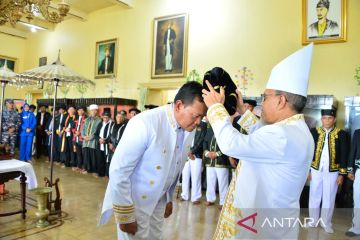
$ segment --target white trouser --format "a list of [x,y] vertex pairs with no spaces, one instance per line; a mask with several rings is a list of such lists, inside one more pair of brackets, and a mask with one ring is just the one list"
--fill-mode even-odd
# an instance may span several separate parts
[[201,190],[201,177],[202,159],[200,158],[195,158],[195,160],[193,160],[189,159],[185,164],[184,168],[182,172],[182,192],[181,197],[185,200],[189,200],[189,199],[190,177],[191,179],[191,200],[192,202],[199,201],[202,195]]
[[348,230],[360,235],[360,172],[358,169],[355,174],[355,179],[353,185],[353,197],[354,205],[353,214],[353,218],[352,222],[353,226]]
[[135,213],[137,224],[138,229],[135,235],[128,234],[120,230],[119,225],[117,225],[118,240],[154,240],[158,240],[162,239],[163,231],[162,229],[164,220],[164,216],[166,204],[166,195],[164,195],[158,203],[153,212],[151,216],[143,212],[139,209],[135,208]]
[[228,183],[229,177],[229,170],[230,169],[226,168],[206,167],[207,180],[207,184],[206,197],[208,202],[215,202],[216,200],[216,183],[218,179],[219,187],[219,195],[220,199],[219,204],[223,206],[225,198],[228,189],[229,181]]
[[310,194],[309,197],[309,216],[313,219],[314,223],[318,222],[320,215],[320,204],[322,201],[321,215],[321,219],[325,226],[323,227],[332,227],[331,221],[334,209],[336,195],[338,187],[336,181],[338,176],[338,172],[331,172],[325,171],[321,172],[311,168]]

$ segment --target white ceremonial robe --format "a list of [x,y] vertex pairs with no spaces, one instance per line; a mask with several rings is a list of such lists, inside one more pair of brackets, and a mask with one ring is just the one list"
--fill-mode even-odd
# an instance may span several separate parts
[[[260,121],[248,110],[241,118],[240,125],[247,130],[255,130],[248,135],[243,135],[233,128],[228,114],[222,104],[215,104],[209,108],[207,115],[212,127],[220,149],[226,155],[240,159],[235,175],[230,185],[213,239],[298,239],[298,224],[293,224],[299,215],[299,201],[300,195],[306,181],[314,151],[314,141],[301,113],[277,123],[260,127],[255,123]],[[285,219],[285,228],[272,223],[276,220],[281,221]],[[287,227],[290,220],[292,225]]]
[[[172,202],[174,192],[180,174],[183,167],[194,136],[194,132],[185,132],[179,128],[173,115],[173,105],[167,105],[152,110],[141,113],[130,120],[116,149],[110,165],[110,177],[103,204],[102,213],[100,220],[100,224],[105,224],[114,212],[117,223],[130,223],[136,220],[138,224],[138,232],[135,237],[124,233],[120,232],[124,239],[158,239],[161,234],[158,230],[162,227],[157,225],[158,231],[152,227],[154,222],[162,224],[164,216],[165,203]],[[181,135],[179,131],[183,131]]]

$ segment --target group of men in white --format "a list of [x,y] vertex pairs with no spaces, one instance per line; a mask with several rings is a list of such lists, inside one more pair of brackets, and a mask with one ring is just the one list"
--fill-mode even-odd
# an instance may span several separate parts
[[[226,109],[226,86],[214,89],[210,80],[205,82],[207,88],[196,82],[188,82],[179,89],[173,103],[139,114],[130,120],[116,149],[110,166],[109,181],[104,200],[100,224],[106,223],[114,213],[117,225],[118,239],[162,239],[164,219],[172,215],[174,192],[183,171],[183,199],[198,203],[201,197],[201,180],[202,153],[192,151],[196,145],[196,132],[206,114],[220,152],[239,161],[230,184],[226,188],[227,194],[220,201],[222,208],[213,239],[298,239],[299,224],[273,229],[262,227],[263,220],[270,218],[291,218],[295,219],[299,217],[299,200],[307,178],[311,179],[310,186],[309,215],[315,219],[322,218],[321,225],[328,234],[333,232],[331,221],[337,187],[346,173],[346,167],[340,158],[341,147],[335,147],[342,132],[334,126],[335,113],[331,110],[323,111],[323,125],[327,117],[333,117],[333,123],[311,131],[306,124],[302,112],[306,103],[308,84],[313,52],[313,43],[285,58],[273,68],[263,95],[261,119],[245,108],[241,92],[236,90],[237,103],[234,107],[241,117],[238,123],[249,135],[242,134],[233,127],[231,117]],[[347,234],[354,236],[360,234],[360,217],[356,208],[357,204],[355,199],[353,226]],[[191,198],[188,190],[190,176],[192,181]],[[207,202],[213,203],[214,201],[211,194],[207,194]],[[350,172],[349,177],[355,178],[355,187],[358,177]],[[306,227],[319,227],[308,223]],[[323,208],[320,214],[320,200]]]

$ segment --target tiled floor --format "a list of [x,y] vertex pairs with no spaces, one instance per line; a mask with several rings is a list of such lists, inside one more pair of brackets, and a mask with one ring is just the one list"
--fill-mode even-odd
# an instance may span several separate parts
[[[60,178],[60,188],[63,201],[62,206],[64,213],[62,218],[52,222],[50,227],[43,229],[39,229],[34,226],[34,217],[35,207],[28,206],[27,220],[23,221],[19,215],[0,218],[0,240],[18,239],[39,240],[105,240],[116,239],[116,231],[114,221],[109,222],[106,226],[97,227],[97,222],[100,212],[101,205],[107,183],[106,179],[96,179],[90,175],[81,175],[68,169],[63,169],[55,165],[54,172],[54,176]],[[164,227],[164,239],[185,240],[192,239],[209,240],[214,232],[219,214],[219,209],[215,206],[207,207],[203,204],[199,205],[193,205],[186,202],[174,201],[174,214],[168,219],[166,219]],[[335,240],[350,239],[360,239],[360,238],[346,238],[344,233],[350,225],[351,221],[351,212],[337,213],[333,219],[335,233],[330,235],[325,233],[321,228],[301,230],[300,239],[331,239]],[[0,212],[8,211],[18,207],[20,202],[13,198],[15,193],[19,193],[19,183],[14,180],[5,185],[11,194],[9,199],[0,202]],[[40,187],[43,184],[42,179],[49,174],[48,165],[41,160],[33,164],[38,180]],[[32,194],[28,192],[28,197],[35,198]],[[34,203],[30,198],[28,202],[33,205]]]

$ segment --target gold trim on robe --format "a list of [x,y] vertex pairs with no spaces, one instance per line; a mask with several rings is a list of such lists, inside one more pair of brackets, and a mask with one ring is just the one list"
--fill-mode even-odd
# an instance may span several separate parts
[[237,222],[236,219],[242,219],[241,210],[233,207],[235,188],[236,190],[236,181],[239,174],[241,165],[241,160],[239,163],[235,171],[235,173],[232,179],[228,189],[228,193],[226,195],[224,203],[213,238],[215,240],[231,239],[233,237],[239,232],[236,230],[236,226]]
[[135,210],[134,205],[124,206],[117,205],[113,204],[113,208],[115,219],[117,223],[122,224],[131,223],[136,221],[135,218]]
[[207,113],[208,119],[211,125],[212,125],[218,121],[222,121],[227,118],[230,117],[224,106],[221,104],[214,104],[214,105],[210,107]]
[[254,113],[253,113],[249,110],[247,110],[240,119],[239,124],[248,134],[250,130],[250,127],[254,125],[258,120],[258,119]]

